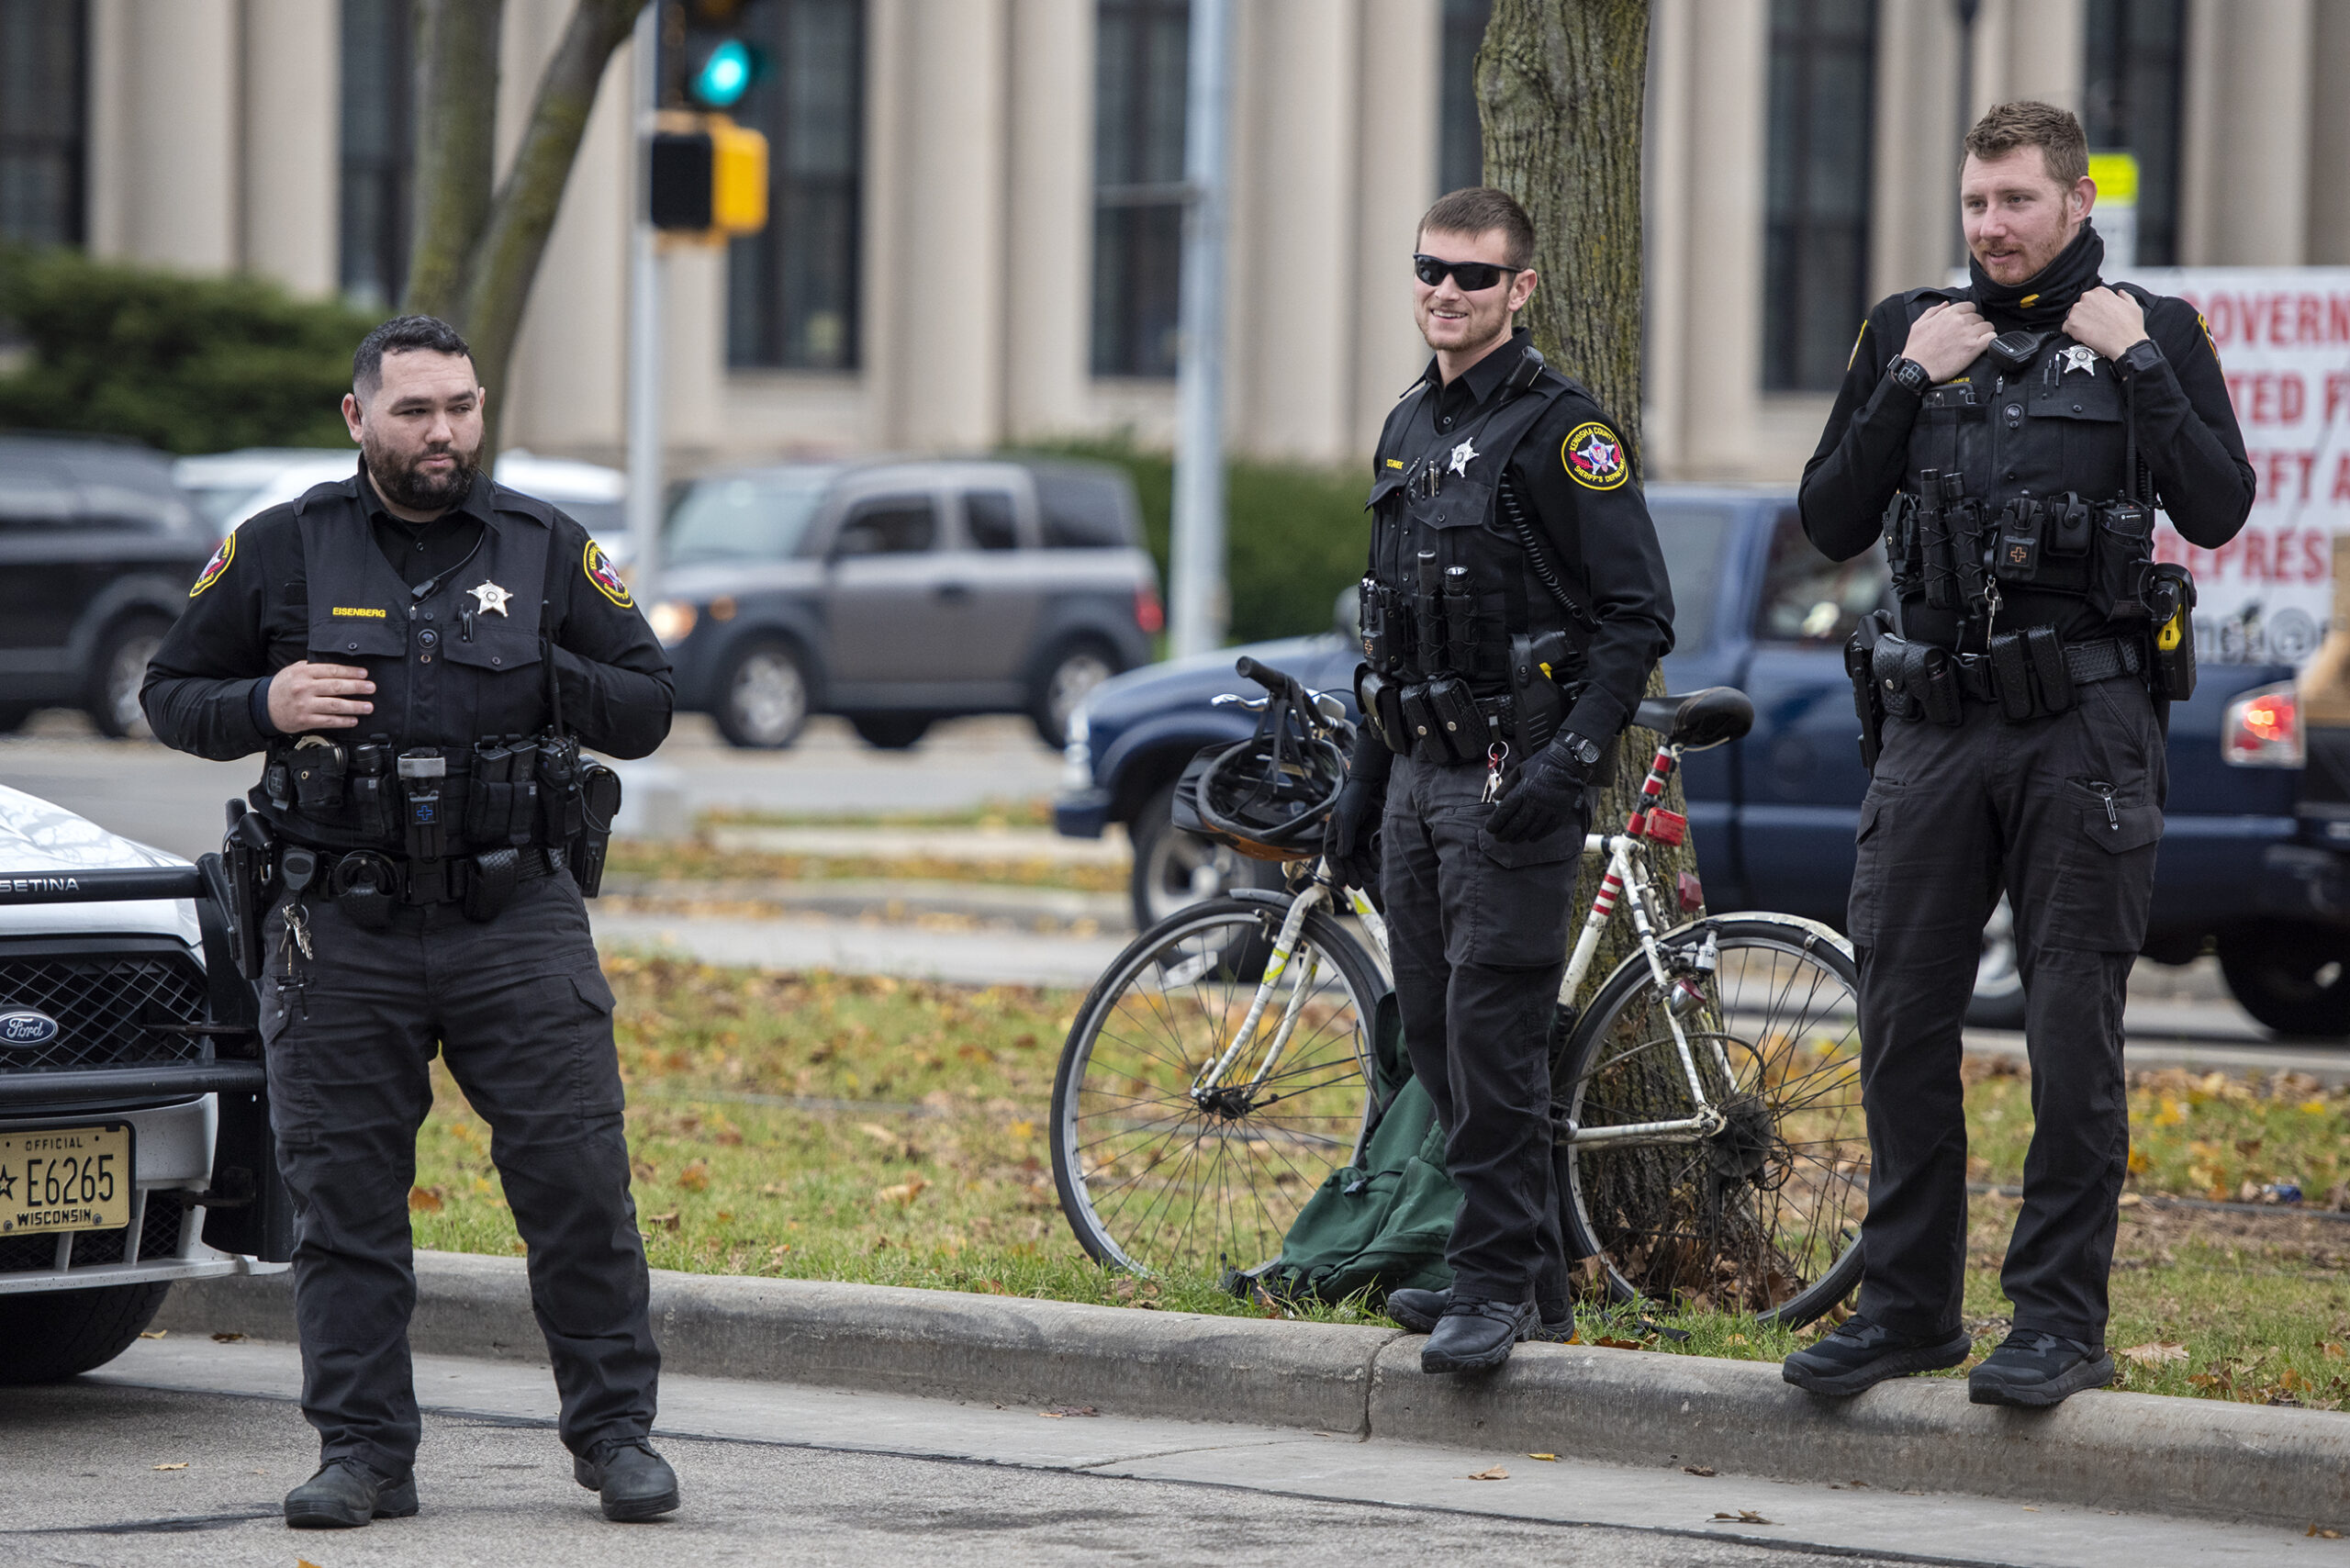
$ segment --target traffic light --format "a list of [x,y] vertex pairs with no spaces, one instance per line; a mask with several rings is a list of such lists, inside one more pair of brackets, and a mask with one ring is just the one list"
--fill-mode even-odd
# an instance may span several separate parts
[[649,151],[650,219],[655,230],[699,237],[712,243],[762,230],[767,222],[768,150],[766,137],[719,114],[690,115],[669,111],[659,115]]
[[707,111],[723,112],[733,108],[767,67],[763,52],[741,29],[742,0],[683,0],[677,54],[683,95],[689,103]]

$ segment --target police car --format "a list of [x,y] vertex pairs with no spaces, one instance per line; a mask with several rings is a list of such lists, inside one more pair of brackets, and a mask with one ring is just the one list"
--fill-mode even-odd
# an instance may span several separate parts
[[175,1280],[281,1270],[290,1254],[290,1210],[269,1139],[253,992],[230,958],[219,873],[119,837],[53,803],[0,786],[0,1385],[69,1377],[113,1360],[150,1324]]

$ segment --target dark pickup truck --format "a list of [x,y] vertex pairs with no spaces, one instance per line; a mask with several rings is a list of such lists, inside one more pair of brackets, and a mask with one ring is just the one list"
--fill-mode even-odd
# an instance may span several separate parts
[[[1841,648],[1856,620],[1886,599],[1885,567],[1878,552],[1843,564],[1827,562],[1805,539],[1791,495],[1782,489],[1657,487],[1648,497],[1675,588],[1677,650],[1663,662],[1672,690],[1732,684],[1752,697],[1758,721],[1743,742],[1687,757],[1683,775],[1707,901],[1714,909],[1766,908],[1843,924],[1858,810],[1866,788]],[[2195,699],[2172,709],[2169,793],[2147,957],[2181,965],[2214,945],[2229,986],[2249,1013],[2278,1033],[2324,1036],[2350,1034],[2350,823],[2301,807],[2301,737],[2289,666],[2205,666]],[[1056,822],[1065,834],[1097,837],[1110,822],[1125,823],[1135,845],[1135,916],[1145,924],[1232,880],[1263,879],[1270,868],[1232,859],[1170,828],[1166,803],[1181,766],[1200,746],[1247,733],[1249,718],[1212,700],[1242,688],[1232,663],[1240,651],[1344,697],[1359,655],[1344,626],[1335,633],[1275,642],[1133,671],[1094,689],[1071,730]],[[1988,928],[1972,1021],[1999,1027],[2020,1024],[2022,1002],[2003,904]]]

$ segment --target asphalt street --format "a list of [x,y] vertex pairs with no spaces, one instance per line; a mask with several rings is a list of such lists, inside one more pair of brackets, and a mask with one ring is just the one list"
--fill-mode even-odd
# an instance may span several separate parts
[[610,1526],[574,1482],[551,1430],[554,1395],[541,1366],[420,1357],[416,1382],[429,1417],[418,1471],[422,1513],[351,1532],[290,1534],[280,1522],[278,1498],[310,1470],[316,1442],[291,1403],[299,1371],[290,1346],[173,1338],[142,1342],[107,1369],[67,1384],[11,1392],[0,1432],[0,1562],[44,1564],[434,1564],[712,1562],[864,1564],[1282,1562],[1345,1568],[1491,1560],[1669,1568],[1786,1568],[1809,1562],[2074,1565],[2079,1568],[2340,1562],[2343,1550],[2276,1521],[2229,1525],[1848,1486],[1826,1476],[1808,1485],[1358,1439],[1326,1434],[980,1406],[712,1378],[665,1378],[658,1441],[680,1473],[687,1507],[658,1525]]

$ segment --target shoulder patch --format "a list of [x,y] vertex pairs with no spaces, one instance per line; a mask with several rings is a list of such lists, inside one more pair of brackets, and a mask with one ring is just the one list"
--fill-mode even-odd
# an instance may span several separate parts
[[201,595],[224,574],[233,560],[236,542],[236,532],[232,530],[222,541],[190,588],[188,596],[191,599]]
[[621,609],[635,608],[627,586],[596,542],[591,538],[586,542],[583,552],[583,566],[586,577],[607,599]]
[[1861,346],[1865,341],[1868,330],[1868,319],[1864,317],[1848,356],[1846,370],[1849,373],[1857,358]]
[[1585,421],[1572,430],[1561,443],[1562,467],[1578,484],[1594,490],[1610,490],[1622,485],[1628,476],[1628,469],[1619,440],[1608,427],[1599,421]]
[[2198,311],[2196,319],[2216,364],[2220,362],[2220,355],[2206,318],[2202,312]]

